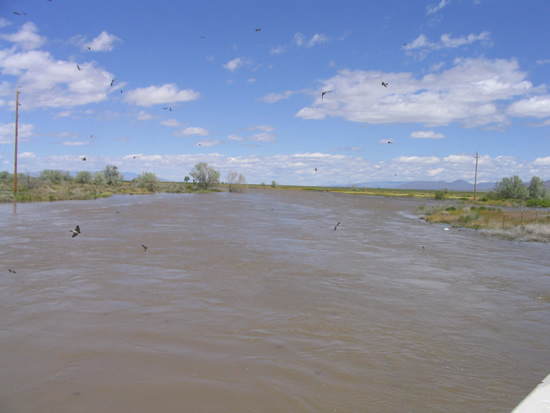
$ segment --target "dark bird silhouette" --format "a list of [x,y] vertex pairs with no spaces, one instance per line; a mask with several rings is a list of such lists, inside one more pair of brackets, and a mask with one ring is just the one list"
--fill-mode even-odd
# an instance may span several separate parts
[[15,275],[16,271],[15,270],[8,268],[8,270],[10,273],[14,273]]
[[315,171],[317,171],[317,168],[315,168]]
[[258,28],[254,31],[258,32],[261,31],[261,30],[262,29]]
[[77,63],[77,68],[79,71],[82,70],[81,68]]
[[115,82],[115,79],[112,79],[110,86],[112,87]]
[[72,237],[76,237],[77,235],[81,233],[81,232],[78,224],[74,230],[70,230],[70,232],[73,234]]
[[143,247],[145,253],[147,251],[148,247],[142,244],[141,246]]
[[204,39],[206,37],[204,36],[200,36],[200,38]]
[[121,95],[123,92],[123,90],[120,90]]
[[86,156],[82,156],[81,159],[84,161],[86,161],[87,157],[86,159]]
[[164,107],[163,110],[167,110],[172,111],[172,108],[170,107]]
[[390,140],[386,143],[391,144],[394,142],[391,140]]
[[337,228],[340,224],[340,222],[338,222],[334,228],[335,232],[337,229]]
[[27,13],[23,11],[21,13],[16,11],[14,11],[13,14],[20,15],[27,15]]
[[330,90],[328,91],[323,91],[322,94],[322,101],[323,99],[325,94],[333,92]]
[[381,85],[385,87],[389,86],[388,85],[388,83],[382,81]]

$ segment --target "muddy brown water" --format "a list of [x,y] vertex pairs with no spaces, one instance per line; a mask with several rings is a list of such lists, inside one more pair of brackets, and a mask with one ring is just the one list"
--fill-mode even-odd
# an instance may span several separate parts
[[[116,196],[102,200],[0,205],[0,412],[478,412],[510,412],[550,371],[550,288],[549,245],[538,243],[519,243],[483,237],[471,230],[444,229],[443,225],[428,225],[413,214],[420,201],[324,193],[252,190],[244,194],[162,194],[143,196]],[[82,233],[73,239],[69,232],[79,223]]]

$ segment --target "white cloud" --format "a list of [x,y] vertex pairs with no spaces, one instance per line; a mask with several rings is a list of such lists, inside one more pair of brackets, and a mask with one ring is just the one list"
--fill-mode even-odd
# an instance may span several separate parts
[[174,133],[174,136],[179,137],[184,137],[197,135],[202,136],[208,136],[209,134],[208,130],[205,129],[200,127],[188,127],[186,128]]
[[290,91],[286,91],[283,93],[270,93],[261,98],[259,98],[259,100],[267,103],[275,103],[281,100],[285,100],[290,98],[293,94],[297,93],[298,92],[288,90]]
[[19,46],[24,50],[29,50],[38,48],[44,44],[46,39],[37,34],[38,30],[35,24],[31,22],[26,22],[17,33],[11,34],[4,34],[0,35],[0,39],[3,39],[8,41],[14,43]]
[[82,146],[87,145],[91,142],[83,141],[66,141],[62,142],[62,145],[69,146]]
[[546,117],[550,117],[550,95],[546,95],[542,96],[537,96],[515,102],[510,105],[508,109],[508,113],[513,116],[524,116],[540,118]]
[[162,121],[160,123],[165,126],[172,127],[176,127],[180,126],[180,122],[178,120],[174,119],[170,119]]
[[[503,125],[507,123],[506,113],[500,102],[535,93],[543,88],[535,88],[526,78],[526,74],[520,70],[516,60],[477,58],[479,59],[455,59],[453,67],[439,73],[430,73],[421,78],[416,78],[410,73],[385,73],[376,71],[342,70],[335,76],[324,81],[321,90],[333,90],[330,100],[322,102],[317,93],[313,104],[300,110],[295,116],[305,119],[322,119],[327,116],[342,117],[350,121],[378,124],[388,124],[412,122],[424,124],[428,126],[440,126],[458,122],[468,127],[487,125]],[[390,84],[387,88],[380,86],[381,80]]]
[[140,88],[128,91],[125,95],[125,100],[129,103],[139,106],[148,107],[158,104],[169,104],[179,102],[185,102],[195,100],[200,97],[200,93],[190,89],[180,90],[178,88],[175,84],[165,84],[161,86],[151,86],[144,88]]
[[241,58],[236,58],[221,66],[224,68],[233,72],[235,70],[243,65],[243,62]]
[[286,46],[278,46],[274,48],[273,47],[270,51],[270,54],[276,55],[277,54],[281,54],[285,52],[286,52]]
[[104,51],[112,51],[116,43],[121,41],[121,39],[114,35],[110,34],[104,31],[90,42],[83,45],[83,49],[88,49],[95,52]]
[[151,114],[147,112],[143,111],[140,111],[137,116],[137,119],[140,120],[152,120],[156,118]]
[[461,46],[468,45],[478,42],[483,42],[488,45],[491,36],[490,32],[485,31],[479,34],[471,34],[464,36],[453,38],[449,33],[441,35],[440,40],[438,43],[430,42],[424,34],[421,34],[411,42],[407,43],[403,48],[409,54],[414,54],[421,59],[422,59],[429,53],[436,50],[451,48],[456,48]]
[[231,134],[226,138],[229,140],[240,141],[244,141],[245,139],[245,138],[235,134]]
[[451,3],[451,0],[441,0],[437,5],[429,6],[427,6],[427,9],[426,14],[429,15],[435,13],[440,10],[446,6]]
[[417,131],[411,133],[410,137],[413,138],[428,139],[445,138],[445,135],[440,133],[436,133],[433,131]]
[[[15,123],[8,123],[6,124],[0,124],[0,144],[10,144],[14,143],[15,139]],[[30,137],[33,133],[34,125],[30,124],[25,124],[19,123],[18,128],[18,139],[25,139]]]
[[275,130],[275,129],[273,126],[269,125],[257,125],[255,126],[250,127],[246,130],[252,131],[259,130],[266,132],[271,132]]
[[326,43],[331,40],[324,34],[314,34],[310,40],[306,40],[305,35],[299,32],[294,35],[293,39],[293,43],[298,46],[303,47],[310,48],[320,44]]
[[249,140],[251,141],[270,142],[274,142],[276,139],[276,135],[269,133],[258,133],[260,134],[255,134],[250,137]]
[[224,143],[222,140],[202,140],[195,143],[195,146],[198,146],[211,147],[220,145]]

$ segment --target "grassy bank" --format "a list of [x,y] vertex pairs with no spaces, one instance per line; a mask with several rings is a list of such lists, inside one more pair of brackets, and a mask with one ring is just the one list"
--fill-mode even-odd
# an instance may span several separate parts
[[439,205],[430,207],[420,206],[417,211],[421,214],[421,218],[431,223],[444,223],[454,227],[473,228],[480,231],[485,235],[496,236],[502,238],[529,241],[550,241],[550,210],[546,209],[542,210],[504,209],[494,207],[478,206],[458,206]]

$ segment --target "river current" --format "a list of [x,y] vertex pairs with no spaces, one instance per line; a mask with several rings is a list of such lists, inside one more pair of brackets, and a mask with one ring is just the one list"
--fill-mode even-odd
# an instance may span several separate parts
[[[550,371],[550,248],[544,243],[520,243],[484,237],[474,231],[427,224],[413,213],[425,201],[301,191],[251,190],[245,193],[127,195],[95,200],[0,205],[0,412],[503,412],[510,412]],[[73,238],[69,232],[79,224],[82,233]]]

